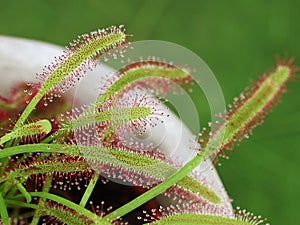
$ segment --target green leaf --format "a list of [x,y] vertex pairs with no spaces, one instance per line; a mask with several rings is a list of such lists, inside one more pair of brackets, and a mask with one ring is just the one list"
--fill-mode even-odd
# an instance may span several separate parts
[[[149,60],[137,62],[128,65],[117,73],[118,79],[101,95],[100,95],[96,101],[96,107],[100,106],[103,102],[115,95],[121,91],[127,89],[125,88],[131,87],[136,83],[143,80],[143,85],[147,87],[147,85],[156,85],[155,81],[151,84],[147,79],[152,80],[150,79],[157,78],[164,79],[183,84],[184,82],[188,82],[191,78],[189,73],[182,68],[166,63],[157,61]],[[166,83],[166,87],[170,84]]]
[[197,224],[198,225],[256,225],[261,224],[260,219],[257,220],[253,219],[249,219],[249,220],[245,218],[244,219],[228,218],[220,216],[207,215],[201,214],[176,214],[164,217],[163,217],[159,220],[156,221],[150,224],[165,225],[176,225],[180,224],[193,225]]
[[39,89],[37,93],[27,106],[16,123],[14,129],[19,128],[27,118],[38,103],[50,91],[54,89],[62,82],[61,88],[72,86],[74,82],[78,81],[90,67],[90,64],[101,55],[106,53],[113,48],[125,44],[126,35],[123,31],[123,26],[117,28],[113,26],[106,30],[99,30],[88,35],[82,35],[78,40],[71,44],[71,47],[60,57],[58,57],[54,63],[45,68],[44,73],[40,75],[40,79],[44,81]]
[[251,134],[253,128],[262,123],[264,117],[270,110],[279,97],[285,89],[285,84],[290,78],[293,72],[289,65],[278,65],[274,72],[262,78],[257,83],[250,91],[249,93],[243,93],[239,103],[235,103],[231,110],[227,114],[224,123],[218,127],[217,131],[211,136],[203,148],[206,153],[207,157],[221,153],[225,150],[232,150],[234,141],[241,140]]
[[[144,174],[147,176],[152,177],[161,181],[165,179],[171,175],[169,174],[175,173],[178,169],[161,160],[152,158],[146,154],[142,154],[138,152],[129,151],[124,149],[118,149],[100,148],[89,146],[73,146],[79,150],[71,150],[75,152],[79,151],[82,152],[82,157],[93,162],[93,164],[104,164],[119,168],[121,171],[129,170],[135,173],[140,174]],[[176,183],[178,186],[186,190],[195,194],[199,194],[202,198],[206,199],[211,202],[216,203],[220,203],[221,199],[213,191],[190,176],[187,176]],[[73,148],[68,146],[67,148]]]
[[[92,220],[95,224],[104,225],[110,225],[111,223],[107,221],[107,219],[100,217],[81,206],[76,204],[71,201],[59,196],[52,194],[44,192],[30,192],[30,195],[33,197],[41,197],[45,199],[48,199],[63,205],[77,212],[78,215],[82,214],[83,215]],[[59,214],[61,215],[56,215],[60,217],[62,216],[65,216],[65,214]]]
[[[61,205],[51,204],[47,204],[45,207],[41,208],[39,212],[41,215],[52,216],[54,217],[65,224],[80,225],[86,225],[88,220],[87,218],[82,216],[81,213],[74,210],[68,210],[68,208],[60,206]],[[106,223],[109,224],[111,223]]]
[[52,127],[51,122],[50,124],[49,120],[44,119],[32,123],[26,124],[16,129],[0,138],[0,145],[1,145],[10,140],[14,139],[28,137],[43,134],[47,134],[51,131]]
[[[32,174],[47,174],[55,172],[67,172],[86,171],[92,169],[88,162],[92,161],[93,163],[110,165],[114,167],[118,167],[124,170],[129,170],[135,173],[140,173],[157,179],[162,181],[170,175],[178,170],[178,169],[158,159],[151,158],[150,156],[136,152],[129,151],[121,149],[112,149],[100,147],[88,146],[65,145],[53,144],[35,144],[33,145],[14,146],[0,151],[0,157],[10,156],[14,154],[17,154],[33,152],[45,152],[64,153],[71,156],[84,158],[87,162],[83,160],[75,162],[71,160],[70,161],[66,160],[62,163],[56,159],[45,161],[35,162],[27,166],[18,168],[5,173],[0,176],[0,182],[17,179],[24,180]],[[221,199],[213,191],[190,176],[187,176],[178,182],[177,185],[193,193],[198,194],[203,198],[214,203],[220,203]]]

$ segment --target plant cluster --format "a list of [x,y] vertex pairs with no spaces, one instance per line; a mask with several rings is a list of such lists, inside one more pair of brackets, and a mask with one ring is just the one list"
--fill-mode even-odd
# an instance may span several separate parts
[[[292,66],[292,60],[286,62],[278,60],[277,66],[269,73],[264,75],[235,99],[228,111],[220,114],[220,121],[199,132],[197,154],[193,159],[183,166],[171,159],[158,149],[151,146],[144,146],[140,143],[131,143],[124,137],[128,134],[142,135],[149,126],[154,126],[158,123],[164,122],[163,118],[168,116],[161,109],[161,99],[156,97],[156,93],[165,93],[172,90],[171,84],[175,83],[184,88],[192,89],[193,85],[192,73],[186,68],[153,58],[132,62],[117,72],[102,85],[100,94],[94,104],[71,110],[71,104],[64,93],[77,84],[87,71],[93,69],[99,61],[122,56],[127,48],[127,35],[123,26],[113,27],[81,35],[69,45],[61,56],[57,57],[51,65],[45,66],[43,72],[37,75],[37,83],[21,84],[13,90],[9,99],[0,98],[0,158],[1,162],[0,181],[0,211],[2,224],[128,224],[126,216],[133,211],[137,223],[166,224],[215,224],[252,225],[265,224],[265,220],[240,209],[236,209],[235,216],[226,214],[226,209],[221,206],[222,201],[219,195],[196,174],[192,172],[203,161],[216,156],[226,157],[226,151],[232,151],[236,142],[249,137],[254,127],[262,123],[264,118],[270,111],[282,93],[286,90],[285,85],[297,69]],[[114,210],[98,196],[108,190],[104,187],[108,185],[119,202],[128,202]],[[161,194],[171,201],[169,206],[162,206],[151,199]],[[135,198],[122,200],[120,188],[134,193]],[[116,179],[134,186],[130,187],[122,186],[115,190],[111,180]],[[151,91],[151,96],[140,89]]]

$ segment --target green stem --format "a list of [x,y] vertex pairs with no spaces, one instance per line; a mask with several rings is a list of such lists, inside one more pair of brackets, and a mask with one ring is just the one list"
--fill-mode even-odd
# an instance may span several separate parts
[[[36,210],[40,209],[38,205],[30,203],[27,203],[20,201],[12,199],[5,199],[5,203],[8,205],[12,205],[18,207],[27,208],[38,209]],[[20,195],[19,197],[21,197]]]
[[[47,176],[46,175],[45,182],[45,183],[42,190],[44,192],[49,192],[49,189],[50,191],[53,176],[52,174]],[[36,210],[33,217],[31,224],[32,225],[37,225],[40,219],[41,214],[40,211],[41,210]],[[44,208],[45,204],[45,199],[41,198],[40,197],[38,204],[38,205],[40,208]]]
[[79,204],[80,206],[85,207],[86,204],[88,200],[91,195],[94,188],[99,178],[99,174],[95,172],[92,177],[86,190],[85,191],[85,192]]
[[8,225],[10,224],[9,219],[7,208],[1,192],[0,193],[0,213],[3,225]]
[[169,188],[180,180],[186,176],[204,160],[205,151],[202,151],[197,155],[189,162],[185,165],[179,170],[171,176],[169,177],[164,181],[133,200],[131,201],[104,217],[105,219],[106,217],[111,221],[113,221],[125,215],[143,204],[160,194],[164,191]]
[[13,131],[22,125],[25,121],[36,106],[41,99],[42,99],[45,94],[43,90],[44,89],[39,89],[39,91],[29,103],[25,109],[22,113],[15,125],[13,129]]
[[56,144],[28,144],[26,145],[15,146],[7,148],[6,148],[0,151],[0,158],[3,158],[11,156],[18,154],[27,153],[34,153],[38,152],[51,153],[63,153],[68,154],[68,152],[66,152],[66,149],[62,148],[62,145]]
[[32,198],[31,197],[24,186],[20,183],[18,183],[17,186],[18,189],[25,198],[27,202],[27,203],[31,202]]
[[81,214],[87,217],[95,222],[95,224],[102,224],[100,225],[110,224],[107,220],[103,218],[98,216],[90,211],[81,206],[76,204],[71,201],[59,196],[52,194],[44,192],[30,192],[30,195],[33,197],[40,197],[54,201],[58,203],[66,206],[74,210],[79,214]]

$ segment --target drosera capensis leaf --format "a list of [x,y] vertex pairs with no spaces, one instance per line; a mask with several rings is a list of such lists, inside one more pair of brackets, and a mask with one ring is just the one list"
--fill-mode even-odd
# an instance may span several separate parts
[[[32,176],[36,175],[38,176],[42,174],[47,175],[51,175],[56,173],[60,174],[77,173],[82,173],[89,174],[93,172],[89,165],[83,160],[78,157],[58,156],[49,158],[45,155],[46,158],[38,157],[39,160],[32,158],[19,165],[18,167],[13,167],[9,170],[7,172],[3,172],[0,177],[0,183],[3,183],[2,190],[6,193],[16,184],[21,184],[26,181]],[[23,192],[27,194],[25,188]],[[28,194],[25,198],[28,199]]]
[[[115,149],[103,148],[102,150],[96,147],[86,146],[77,146],[82,153],[82,157],[98,165],[106,164],[112,167],[118,168],[118,170],[128,170],[140,174],[151,177],[160,182],[167,178],[170,174],[174,173],[178,169],[163,161],[147,156],[147,154],[143,154],[121,149]],[[177,183],[178,187],[195,194],[214,203],[221,203],[221,200],[218,195],[213,192],[213,191],[190,176],[187,176],[181,180]],[[135,183],[138,185],[140,183]]]
[[29,137],[42,134],[47,134],[51,132],[52,126],[49,120],[45,119],[41,120],[40,120],[27,124],[26,124],[8,133],[0,138],[0,145],[1,145],[11,140],[20,138]]
[[[99,165],[104,164],[120,168],[126,170],[130,170],[136,173],[141,173],[147,176],[153,177],[161,181],[165,179],[170,173],[174,173],[177,169],[169,164],[157,159],[136,152],[119,149],[102,148],[91,146],[63,145],[57,144],[40,144],[36,145],[15,146],[5,149],[3,155],[1,150],[0,153],[0,157],[5,157],[23,153],[38,152],[44,152],[63,153],[75,157],[82,157],[88,161],[92,161]],[[3,182],[7,180],[19,179],[24,180],[32,174],[48,174],[54,172],[65,172],[70,171],[70,172],[91,170],[90,165],[84,161],[67,161],[61,162],[53,160],[54,161],[43,161],[19,168],[4,174],[0,178],[0,182]],[[220,203],[220,197],[204,185],[200,183],[190,176],[188,176],[176,183],[179,187],[196,194],[205,199],[214,203]],[[35,168],[33,173],[31,168]]]
[[[44,72],[37,77],[42,81],[42,83],[39,88],[37,93],[29,103],[19,118],[15,125],[14,130],[21,126],[41,99],[42,99],[51,91],[56,90],[64,92],[66,87],[67,89],[71,86],[74,86],[74,83],[81,79],[85,73],[93,67],[94,60],[99,58],[101,55],[106,54],[113,49],[125,45],[126,41],[126,35],[122,25],[118,27],[113,26],[107,29],[103,29],[93,32],[79,36],[78,40],[74,40],[74,43],[71,43],[65,54],[55,59],[55,62],[44,68]],[[122,50],[120,50],[120,54],[122,54]]]
[[[63,175],[58,177],[61,179],[64,179],[64,177],[68,177],[72,174],[81,174],[85,177],[87,177],[94,172],[91,167],[83,160],[78,157],[58,156],[57,157],[45,158],[39,158],[39,161],[32,162],[31,160],[24,161],[25,165],[20,165],[19,167],[10,169],[8,172],[2,174],[0,178],[0,183],[3,183],[2,188],[3,192],[7,193],[10,189],[14,187],[15,184],[21,184],[28,181],[32,178],[46,175],[46,176],[57,175]],[[24,191],[20,190],[24,197],[28,200],[28,193],[25,188]],[[56,188],[55,184],[53,187]],[[38,184],[38,182],[35,183]]]
[[[13,181],[18,179],[20,183],[25,181],[26,179],[32,175],[45,174],[51,174],[55,172],[59,173],[70,172],[76,172],[91,171],[90,167],[85,161],[76,159],[77,158],[71,159],[73,158],[67,159],[57,159],[55,158],[51,160],[45,160],[38,162],[33,162],[29,165],[24,165],[9,171],[9,172],[1,174],[0,181],[1,183],[6,181],[9,180],[9,181]],[[5,182],[7,183],[4,184],[12,185],[13,184]]]
[[104,92],[97,98],[95,105],[96,107],[101,105],[104,102],[113,96],[126,89],[131,88],[137,83],[145,87],[155,85],[156,87],[158,81],[153,78],[158,78],[167,82],[161,88],[168,91],[169,80],[175,82],[182,84],[190,82],[191,77],[189,73],[186,69],[175,66],[165,62],[156,61],[152,60],[143,60],[145,61],[135,62],[128,65],[122,69],[117,73],[117,80],[110,86],[106,89],[102,91]]
[[111,223],[105,218],[99,216],[93,213],[81,206],[76,204],[71,201],[57,195],[52,194],[45,192],[30,192],[30,195],[33,197],[41,197],[45,199],[48,199],[63,205],[75,211],[79,214],[81,214],[85,216],[94,222],[94,224],[105,225],[110,225]]
[[201,225],[257,225],[261,224],[265,221],[264,220],[254,217],[256,218],[228,218],[220,216],[209,215],[201,214],[191,214],[185,213],[187,214],[181,213],[183,214],[176,214],[163,217],[158,220],[151,223],[149,224],[166,225],[175,225],[179,224],[196,225],[194,224]]
[[69,131],[69,132],[76,129],[83,127],[87,125],[95,124],[105,122],[109,122],[118,123],[119,125],[135,120],[137,120],[145,118],[151,114],[151,108],[149,107],[144,107],[134,106],[136,107],[129,108],[125,108],[115,109],[98,112],[92,113],[88,113],[86,112],[75,118],[62,124],[62,130]]
[[50,217],[47,221],[49,222],[54,221],[60,220],[59,221],[64,223],[65,224],[80,225],[84,225],[92,223],[92,220],[89,221],[87,217],[82,216],[82,214],[74,210],[70,210],[70,209],[61,205],[57,204],[54,202],[46,202],[45,206],[39,211],[42,216],[54,217],[52,221]]
[[[66,56],[60,56],[63,58],[58,58],[55,64],[45,67],[43,73],[36,76],[42,81],[42,85],[39,90],[43,90],[44,94],[45,94],[50,90],[54,88],[62,92],[71,87],[74,86],[73,82],[80,79],[89,68],[89,64],[93,63],[94,59],[98,59],[102,55],[108,54],[110,50],[117,47],[126,44],[126,36],[124,32],[124,26],[122,25],[118,27],[112,26],[106,29],[100,29],[89,34],[84,34],[81,36],[67,47],[67,51],[65,51]],[[82,68],[80,67],[85,66]]]
[[207,157],[218,154],[226,157],[223,150],[232,150],[235,141],[240,141],[244,138],[248,138],[252,131],[257,125],[261,125],[265,116],[267,115],[277,101],[280,96],[286,89],[286,82],[293,76],[294,68],[291,66],[292,60],[286,64],[279,64],[275,69],[275,70],[268,75],[263,76],[254,86],[249,93],[242,93],[240,101],[236,100],[236,105],[231,107],[231,111],[226,114],[224,119],[224,123],[220,124],[216,131],[210,136],[208,141],[203,147],[207,154]]
[[56,208],[52,208],[46,207],[48,208],[42,208],[44,209],[40,210],[40,214],[44,216],[47,216],[48,218],[47,220],[48,222],[52,222],[52,219],[48,217],[54,217],[53,218],[57,225],[58,220],[59,221],[65,224],[80,225],[86,225],[86,221],[83,221],[77,217],[73,215],[68,211],[66,211],[61,208],[57,209]]
[[[97,135],[97,137],[101,137],[102,141],[105,146],[109,145],[109,140],[114,141],[117,136],[121,136],[127,132],[133,132],[143,134],[146,130],[148,126],[154,127],[159,123],[163,122],[163,118],[170,116],[166,112],[165,108],[158,99],[144,92],[140,92],[140,89],[135,89],[114,101],[114,105],[109,104],[96,109],[92,109],[92,106],[82,106],[79,110],[79,108],[72,109],[72,111],[60,116],[62,116],[60,128],[58,131],[44,139],[42,143],[50,143],[53,139],[57,141],[61,137],[68,135],[75,131],[77,135],[88,135],[85,131],[90,129],[98,130],[97,127],[101,127],[101,134]],[[89,136],[85,139],[91,140]],[[90,145],[86,143],[85,145]],[[96,137],[96,135],[92,136]]]

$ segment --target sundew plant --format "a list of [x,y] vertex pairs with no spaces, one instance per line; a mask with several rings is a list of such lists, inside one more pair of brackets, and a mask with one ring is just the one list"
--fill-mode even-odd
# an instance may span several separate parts
[[[155,56],[130,62],[99,84],[99,95],[94,103],[74,108],[64,93],[76,86],[85,75],[87,71],[91,70],[100,62],[122,57],[130,46],[123,26],[112,27],[81,35],[68,45],[61,56],[55,58],[52,64],[44,67],[42,73],[37,74],[36,83],[16,84],[9,99],[0,98],[0,158],[1,162],[0,181],[0,211],[2,224],[169,224],[217,224],[250,225],[267,224],[266,220],[237,207],[234,214],[226,213],[228,209],[222,204],[222,199],[214,189],[193,171],[198,165],[207,160],[218,161],[218,156],[227,157],[227,152],[233,150],[237,143],[250,136],[254,127],[261,124],[286,89],[286,84],[298,69],[292,65],[293,60],[277,60],[277,66],[266,73],[239,95],[225,112],[218,112],[219,120],[200,130],[196,138],[195,155],[191,160],[183,164],[171,158],[158,147],[132,141],[128,135],[138,135],[143,136],[148,128],[164,122],[169,115],[165,110],[167,99],[163,97],[169,92],[177,92],[174,84],[189,92],[194,90],[193,68],[188,65],[177,65]],[[104,201],[103,195],[111,195],[115,197],[116,203]],[[114,184],[116,179],[127,185]],[[160,201],[152,200],[158,196],[162,196]],[[123,195],[131,197],[123,201]]]

